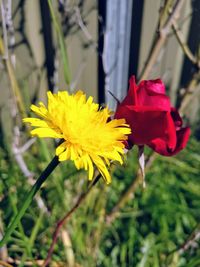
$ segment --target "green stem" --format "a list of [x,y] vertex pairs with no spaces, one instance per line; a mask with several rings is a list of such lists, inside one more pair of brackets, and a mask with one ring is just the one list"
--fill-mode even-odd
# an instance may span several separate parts
[[69,65],[67,51],[65,47],[65,41],[64,36],[62,31],[61,26],[56,15],[52,4],[52,0],[48,0],[48,3],[52,19],[54,27],[56,31],[58,38],[58,40],[60,48],[61,54],[61,58],[63,62],[63,67],[65,82],[66,80],[67,85],[70,85],[71,79],[71,77]]
[[39,177],[31,189],[27,194],[24,200],[23,204],[21,208],[9,226],[4,236],[0,242],[0,247],[4,246],[16,227],[23,216],[27,209],[30,205],[35,195],[40,188],[41,186],[52,172],[56,167],[59,163],[58,158],[59,157],[55,156],[46,168]]

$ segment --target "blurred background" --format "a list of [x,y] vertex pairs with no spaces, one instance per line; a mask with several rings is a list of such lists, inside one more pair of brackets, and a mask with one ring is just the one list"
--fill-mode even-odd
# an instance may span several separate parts
[[[200,185],[199,181],[200,165],[200,104],[200,0],[61,0],[57,1],[43,0],[1,0],[0,74],[0,158],[1,162],[0,175],[0,231],[2,236],[13,215],[16,214],[25,193],[53,156],[55,144],[49,140],[42,141],[31,138],[21,120],[30,113],[30,104],[46,100],[46,91],[68,90],[70,92],[80,89],[94,97],[95,101],[108,104],[111,109],[115,109],[116,101],[109,91],[120,101],[126,95],[129,77],[134,74],[137,80],[162,78],[172,102],[179,110],[184,119],[185,124],[189,124],[192,129],[192,136],[186,149],[174,158],[166,158],[152,154],[150,150],[146,149],[147,173],[147,187],[144,191],[140,184],[136,148],[128,154],[126,167],[119,167],[113,170],[113,182],[109,188],[100,182],[82,206],[63,230],[52,258],[52,266],[135,266],[139,267],[154,266],[200,266],[200,251],[199,247],[200,227]],[[71,162],[61,165],[46,183],[9,241],[7,246],[0,250],[0,260],[14,266],[38,266],[46,256],[51,240],[55,224],[69,209],[86,186],[86,176],[84,172],[77,172]]]

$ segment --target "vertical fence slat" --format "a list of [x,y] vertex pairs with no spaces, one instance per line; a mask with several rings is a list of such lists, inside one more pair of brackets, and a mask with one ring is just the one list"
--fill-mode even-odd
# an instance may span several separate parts
[[129,58],[130,35],[131,29],[131,20],[132,0],[124,1],[117,1],[107,0],[106,27],[104,40],[103,64],[105,73],[105,91],[106,101],[109,105],[110,108],[114,109],[116,102],[112,96],[110,95],[108,91],[111,91],[118,99],[122,99],[126,93],[127,83],[128,78]]

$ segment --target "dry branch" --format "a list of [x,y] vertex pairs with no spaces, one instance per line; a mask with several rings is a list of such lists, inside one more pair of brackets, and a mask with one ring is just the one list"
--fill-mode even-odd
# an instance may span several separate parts
[[158,37],[152,50],[151,50],[146,62],[144,69],[143,69],[141,74],[139,80],[142,80],[147,79],[151,72],[151,71],[157,60],[158,56],[168,37],[173,23],[178,19],[180,12],[182,6],[184,2],[184,0],[177,0],[171,13],[171,14],[168,15],[168,18],[166,22],[163,27],[159,30],[158,35]]

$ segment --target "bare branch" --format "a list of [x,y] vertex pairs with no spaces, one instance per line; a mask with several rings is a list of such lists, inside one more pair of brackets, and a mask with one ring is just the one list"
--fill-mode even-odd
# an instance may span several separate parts
[[93,43],[93,44],[95,48],[97,47],[97,43],[94,41],[92,36],[85,25],[81,16],[80,10],[77,6],[75,7],[74,8],[77,20],[77,22],[79,26],[88,40]]
[[3,34],[4,50],[3,59],[6,59],[7,61],[8,57],[8,44],[7,35],[6,20],[6,15],[4,5],[2,0],[0,2],[1,8],[2,24],[3,30]]
[[175,20],[177,20],[179,16],[180,10],[184,2],[184,0],[177,0],[173,10],[170,15],[162,29],[160,29],[158,38],[152,50],[151,50],[145,65],[144,69],[143,69],[139,80],[142,80],[147,79],[153,67],[154,66],[162,47],[163,47],[170,32],[171,27]]
[[[31,139],[20,148],[19,149],[20,132],[18,126],[15,126],[14,129],[14,136],[13,140],[12,149],[15,159],[20,169],[25,177],[27,177],[27,180],[30,185],[33,185],[35,181],[33,180],[34,174],[31,172],[30,172],[26,164],[22,155],[35,141],[35,137]],[[36,197],[36,201],[39,208],[39,209],[48,214],[49,214],[49,212],[44,202],[40,196],[38,194]]]
[[179,28],[178,27],[177,23],[174,21],[172,25],[172,28],[178,41],[178,42],[180,45],[183,51],[183,52],[194,65],[198,64],[197,63],[197,60],[195,56],[193,54],[188,46],[185,42],[182,34]]

